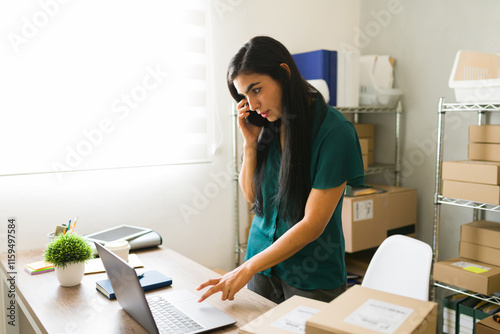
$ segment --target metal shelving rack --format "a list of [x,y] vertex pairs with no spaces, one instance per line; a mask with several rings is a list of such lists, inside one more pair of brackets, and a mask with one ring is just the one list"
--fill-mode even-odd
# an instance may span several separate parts
[[[477,125],[482,125],[486,124],[486,113],[500,111],[500,104],[482,103],[445,103],[445,98],[440,98],[438,109],[438,128],[435,182],[433,240],[432,246],[433,252],[433,263],[437,262],[439,251],[439,237],[440,215],[441,204],[471,208],[473,211],[473,221],[482,219],[481,217],[485,211],[500,212],[500,206],[496,205],[446,197],[442,196],[441,181],[442,177],[443,145],[445,116],[447,112],[473,112],[477,113]],[[431,291],[431,300],[435,300],[435,287],[441,287],[449,290],[466,294],[473,297],[495,303],[500,304],[500,297],[482,295],[453,286],[434,281],[431,277],[433,284]]]
[[344,107],[334,107],[344,114],[353,114],[353,123],[359,123],[359,114],[395,114],[395,164],[378,164],[370,165],[365,171],[365,175],[373,175],[385,173],[394,173],[395,177],[395,186],[400,186],[400,180],[401,148],[400,142],[401,140],[401,126],[402,104],[400,99],[395,107],[377,106]]

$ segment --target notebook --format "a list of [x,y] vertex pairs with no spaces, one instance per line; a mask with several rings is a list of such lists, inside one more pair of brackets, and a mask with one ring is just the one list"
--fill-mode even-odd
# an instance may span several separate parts
[[176,290],[147,297],[141,286],[135,270],[120,258],[98,243],[94,243],[101,258],[115,293],[118,302],[125,312],[133,318],[150,333],[199,333],[236,323],[236,320],[206,302],[198,303],[198,296],[187,290]]
[[[138,276],[141,285],[144,291],[148,291],[164,287],[170,286],[172,283],[172,279],[155,270],[151,270],[145,272]],[[105,296],[109,299],[115,299],[116,297],[113,288],[109,279],[102,280],[96,281],[96,289]]]

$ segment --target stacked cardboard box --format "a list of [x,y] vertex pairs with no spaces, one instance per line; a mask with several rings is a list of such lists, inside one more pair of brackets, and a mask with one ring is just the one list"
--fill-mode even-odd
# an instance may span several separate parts
[[491,294],[500,290],[500,245],[498,241],[500,237],[500,223],[497,223],[483,220],[462,225],[459,253],[460,257],[448,260],[437,262],[434,266],[434,279],[449,284],[483,294]]
[[482,126],[471,126],[469,129],[469,152],[467,161],[453,161],[443,162],[443,196],[493,204],[500,204],[500,125],[484,125]]
[[365,123],[358,123],[354,124],[360,143],[361,148],[363,156],[363,160],[365,161],[365,156],[368,164],[364,166],[366,170],[367,165],[374,165],[374,148],[375,128],[375,124]]
[[436,334],[437,316],[437,303],[419,300],[359,286],[354,286],[329,303],[298,296],[293,296],[257,318],[239,328],[238,334],[285,334],[295,333],[318,334],[350,333],[354,334],[377,333],[384,333],[407,334],[411,333],[428,334]]
[[500,223],[485,220],[481,220],[462,225],[461,228],[461,234],[459,254],[462,257],[500,267]]
[[500,125],[483,125],[479,126],[469,126],[469,160],[496,161],[496,162],[500,161]]

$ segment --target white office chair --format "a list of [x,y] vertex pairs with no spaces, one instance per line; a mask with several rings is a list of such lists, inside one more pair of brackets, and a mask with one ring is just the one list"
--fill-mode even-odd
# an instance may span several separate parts
[[384,240],[375,253],[369,264],[368,268],[362,282],[362,286],[395,294],[427,301],[429,296],[430,273],[432,262],[432,249],[428,244],[410,237],[399,235],[393,235]]

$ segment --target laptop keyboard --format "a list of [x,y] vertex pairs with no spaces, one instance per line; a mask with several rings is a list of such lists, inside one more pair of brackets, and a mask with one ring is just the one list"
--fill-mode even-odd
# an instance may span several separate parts
[[197,331],[204,327],[166,300],[160,296],[149,296],[147,299],[156,324],[160,333],[172,333],[174,334],[189,333]]

